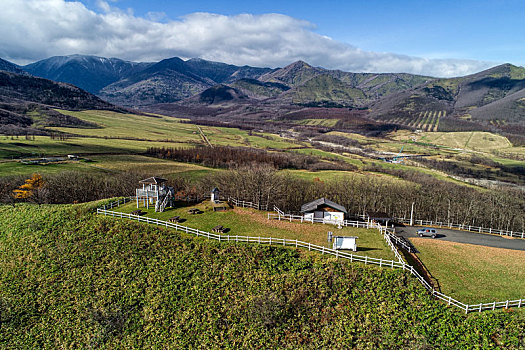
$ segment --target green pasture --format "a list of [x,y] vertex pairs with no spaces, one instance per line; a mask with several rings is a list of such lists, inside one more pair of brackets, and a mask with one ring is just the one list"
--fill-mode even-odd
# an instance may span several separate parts
[[0,158],[6,159],[13,158],[26,158],[46,156],[63,156],[69,154],[129,154],[142,153],[146,151],[148,147],[188,147],[187,144],[175,142],[147,141],[120,139],[91,138],[87,137],[72,137],[65,140],[52,139],[50,136],[36,136],[34,140],[27,140],[23,138],[18,139],[5,136],[0,138]]
[[[238,208],[220,212],[214,212],[210,203],[204,202],[196,205],[192,205],[182,202],[178,202],[175,208],[169,208],[164,212],[155,214],[153,205],[148,210],[140,204],[140,209],[147,212],[146,216],[166,220],[174,216],[179,216],[185,220],[180,224],[186,226],[210,232],[215,226],[220,225],[230,230],[224,234],[233,235],[259,237],[270,237],[295,239],[331,248],[331,243],[327,243],[327,231],[333,231],[334,235],[349,236],[358,236],[358,250],[356,254],[367,255],[371,257],[388,259],[393,260],[394,256],[391,250],[377,230],[347,227],[339,229],[333,225],[329,225],[294,222],[289,222],[267,219],[267,213],[252,209]],[[127,213],[137,209],[135,201],[115,209],[122,212]],[[199,208],[203,214],[191,214],[187,212],[191,208]]]
[[512,145],[507,138],[499,135],[487,132],[473,131],[475,132],[443,132],[421,133],[420,141],[449,147],[481,151],[488,151],[512,148]]
[[410,238],[420,252],[418,255],[432,275],[439,281],[442,292],[464,303],[476,304],[481,302],[486,303],[497,301],[513,300],[525,298],[525,270],[523,266],[525,262],[525,252],[522,251],[496,248],[421,238]]
[[[87,129],[58,127],[48,128],[57,131],[95,137],[108,137],[133,138],[157,141],[164,141],[194,144],[205,144],[195,124],[183,123],[184,119],[166,116],[148,115],[126,114],[109,111],[90,110],[78,112],[59,110],[59,112],[87,121],[98,124],[101,128],[93,129]],[[264,133],[249,135],[248,131],[233,128],[200,126],[212,145],[249,146],[260,148],[284,148],[297,147],[297,144],[274,135]]]
[[296,121],[297,124],[302,125],[326,126],[333,127],[338,123],[339,119],[304,119]]

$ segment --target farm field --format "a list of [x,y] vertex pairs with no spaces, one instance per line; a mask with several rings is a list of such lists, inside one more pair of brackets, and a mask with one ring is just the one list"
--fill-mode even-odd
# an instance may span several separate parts
[[487,303],[495,301],[515,300],[525,297],[525,271],[523,267],[525,263],[525,252],[521,251],[488,247],[444,241],[419,238],[410,238],[420,252],[419,257],[433,275],[439,282],[443,293],[465,303]]
[[179,176],[190,179],[197,179],[213,172],[221,171],[217,169],[203,167],[198,165],[178,162],[139,155],[129,154],[110,154],[106,155],[93,155],[89,156],[89,161],[83,160],[76,161],[68,160],[56,163],[40,164],[24,164],[16,160],[0,161],[0,176],[5,176],[26,175],[36,173],[43,175],[59,173],[65,171],[74,171],[94,173],[116,173],[130,171],[138,173],[142,173],[148,176],[153,173],[158,176],[163,176],[168,177]]
[[400,117],[392,118],[388,119],[389,122],[407,126],[420,130],[428,132],[435,132],[439,130],[439,122],[442,117],[446,117],[446,110],[428,110],[426,111],[422,111],[415,115],[408,115]]
[[0,137],[0,158],[7,158],[53,156],[61,156],[69,154],[128,154],[141,153],[146,151],[148,147],[188,147],[187,144],[175,142],[147,141],[120,139],[91,138],[87,137],[71,137],[65,140],[52,139],[50,136],[35,136],[35,140],[17,139],[12,139],[9,137]]
[[435,133],[424,133],[419,137],[418,141],[455,148],[465,149],[485,152],[489,152],[495,150],[511,149],[513,146],[506,137],[487,132],[437,132]]
[[[98,124],[101,128],[87,129],[60,127],[52,127],[48,129],[64,132],[94,137],[112,137],[144,139],[154,141],[167,141],[176,143],[205,144],[196,124],[184,123],[184,119],[162,116],[127,114],[98,110],[78,112],[59,110],[59,112],[87,121]],[[259,148],[284,148],[297,147],[296,144],[275,135],[261,133],[261,136],[251,135],[246,131],[232,128],[200,126],[202,130],[212,145],[252,146]],[[260,136],[268,137],[268,139]]]
[[[266,212],[236,207],[235,209],[222,212],[214,212],[208,201],[193,206],[183,202],[178,202],[176,208],[168,208],[165,212],[155,213],[153,208],[147,209],[141,206],[140,209],[147,212],[146,216],[166,220],[173,216],[179,216],[186,220],[180,224],[210,232],[217,224],[229,229],[228,235],[272,237],[280,238],[295,239],[331,248],[331,243],[327,242],[327,231],[333,231],[334,235],[349,236],[358,236],[357,244],[358,248],[356,254],[391,260],[395,259],[394,255],[377,230],[346,227],[338,230],[334,225],[329,225],[293,222],[287,222],[275,220],[268,220]],[[131,202],[114,210],[129,213],[136,209],[136,203]],[[193,215],[188,213],[189,208],[198,208],[204,213]]]
[[[467,134],[469,138],[468,144],[504,153],[508,151],[515,152],[517,148],[501,148],[508,144],[507,138],[487,133],[424,133],[421,139],[423,144],[413,142],[413,134],[404,130],[394,133],[386,138],[367,137],[362,135],[332,131],[326,134],[351,139],[378,155],[371,158],[358,154],[333,152],[314,148],[310,143],[297,141],[266,133],[255,133],[233,128],[199,126],[189,123],[183,119],[163,116],[124,114],[108,111],[89,111],[74,112],[61,110],[61,112],[101,126],[93,129],[71,128],[48,128],[52,130],[82,135],[82,137],[68,137],[62,140],[45,136],[38,136],[29,138],[5,136],[0,138],[0,158],[7,159],[24,157],[63,156],[71,153],[92,158],[96,155],[142,155],[148,147],[193,147],[207,144],[201,132],[212,145],[244,146],[274,150],[282,150],[320,157],[324,159],[340,160],[356,166],[361,171],[370,165],[388,169],[414,170],[424,172],[442,180],[450,181],[467,186],[473,186],[452,178],[444,173],[420,166],[416,163],[408,160],[401,164],[386,163],[377,159],[380,155],[397,154],[403,147],[403,153],[426,154],[433,156],[453,156],[448,160],[461,163],[460,152],[449,149],[432,147],[433,142],[441,142],[452,145]],[[103,161],[86,164],[68,162],[51,166],[29,166],[13,163],[0,163],[0,176],[25,175],[37,172],[44,174],[56,173],[62,170],[73,170],[94,172],[101,171],[119,171],[119,167],[127,171],[150,171],[154,167],[157,175],[182,174],[172,163],[155,162],[150,159],[137,160],[133,157],[121,157],[113,165]],[[301,178],[327,180],[337,173],[330,171],[313,174],[295,173]],[[208,173],[207,169],[194,170],[184,173],[189,178],[200,178]],[[498,157],[515,166],[521,166],[523,162]],[[517,179],[511,176],[497,178],[504,181]],[[480,166],[473,166],[473,170],[485,170]],[[487,140],[492,140],[492,146],[485,146]],[[321,119],[326,122],[334,120]]]
[[156,176],[166,176],[175,174],[184,176],[184,175],[203,172],[204,173],[210,173],[219,170],[200,166],[200,165],[178,162],[139,155],[99,155],[89,158],[93,160],[92,166],[102,170],[118,172],[125,171],[133,171],[146,174],[150,174],[153,170]]
[[307,125],[326,126],[334,126],[338,123],[339,119],[301,119],[303,120],[298,120],[296,123],[300,125]]

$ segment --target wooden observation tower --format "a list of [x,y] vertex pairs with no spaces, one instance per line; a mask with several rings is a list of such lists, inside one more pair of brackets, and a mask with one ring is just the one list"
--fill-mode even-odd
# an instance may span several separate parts
[[152,177],[139,181],[143,188],[136,189],[136,199],[137,209],[141,204],[145,207],[149,209],[150,205],[154,207],[156,212],[163,212],[167,205],[172,206],[174,192],[172,188],[166,186],[166,179],[158,177]]

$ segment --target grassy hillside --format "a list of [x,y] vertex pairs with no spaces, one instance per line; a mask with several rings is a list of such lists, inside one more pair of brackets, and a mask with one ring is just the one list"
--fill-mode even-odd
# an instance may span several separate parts
[[[419,256],[440,284],[442,292],[466,303],[474,303],[522,299],[525,294],[525,271],[521,268],[525,262],[525,251],[504,249],[420,238],[410,238],[420,252]],[[444,255],[448,259],[443,259]]]
[[4,206],[0,209],[0,272],[0,340],[8,348],[332,348],[465,348],[484,347],[519,348],[525,346],[522,330],[525,325],[524,313],[490,312],[466,316],[429,297],[418,283],[401,272],[351,264],[283,248],[225,244],[186,237],[174,232],[128,221],[95,216],[91,211],[96,204],[69,206],[46,206],[20,205],[15,208]]

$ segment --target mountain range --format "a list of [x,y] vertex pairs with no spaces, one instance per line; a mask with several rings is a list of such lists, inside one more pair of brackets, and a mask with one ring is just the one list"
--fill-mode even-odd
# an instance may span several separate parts
[[[119,59],[77,55],[53,57],[24,66],[19,66],[0,59],[0,70],[27,77],[36,76],[77,86],[112,104],[156,111],[167,111],[169,105],[185,106],[186,110],[228,104],[228,114],[221,117],[229,118],[238,114],[264,116],[275,114],[276,106],[328,107],[349,108],[353,110],[365,110],[368,117],[378,122],[431,131],[482,130],[500,131],[523,135],[525,124],[525,68],[505,64],[468,76],[453,78],[439,78],[401,73],[355,73],[314,67],[303,61],[298,61],[282,68],[264,68],[233,65],[199,59],[182,60],[176,57],[163,60],[159,62],[139,63]],[[45,104],[52,101],[35,101]],[[214,114],[217,119],[221,118],[220,114]],[[279,110],[279,118],[284,114]]]
[[63,115],[54,109],[59,108],[72,110],[91,109],[99,109],[119,111],[125,110],[115,106],[90,93],[70,84],[58,82],[33,76],[16,65],[4,60],[0,59],[0,132],[8,134],[43,134],[42,126],[64,126],[87,127],[97,127],[74,117]]

